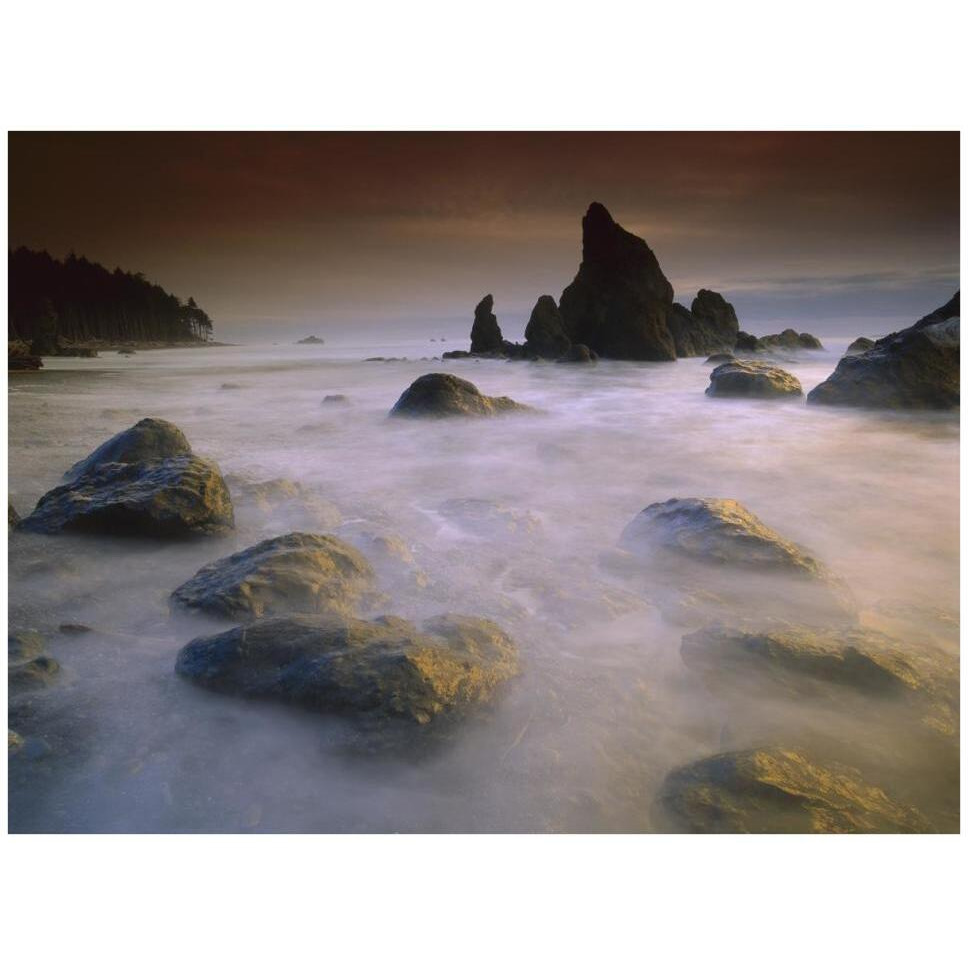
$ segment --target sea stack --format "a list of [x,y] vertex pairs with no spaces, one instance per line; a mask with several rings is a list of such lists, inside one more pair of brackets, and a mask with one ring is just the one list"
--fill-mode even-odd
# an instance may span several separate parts
[[619,359],[651,361],[676,360],[676,347],[668,325],[673,303],[673,288],[664,275],[654,254],[645,241],[622,228],[601,203],[593,202],[583,218],[583,250],[582,261],[575,279],[563,292],[558,304],[570,342],[584,344],[601,356]]
[[493,296],[488,293],[475,308],[474,320],[471,332],[471,353],[502,353],[504,349],[502,333],[493,310]]

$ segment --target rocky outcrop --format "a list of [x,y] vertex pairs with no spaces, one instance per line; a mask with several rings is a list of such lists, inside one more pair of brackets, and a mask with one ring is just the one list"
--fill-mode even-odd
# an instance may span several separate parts
[[474,384],[447,373],[431,373],[418,378],[404,392],[391,410],[390,415],[396,417],[421,417],[438,418],[460,416],[479,417],[518,412],[532,412],[532,408],[519,404],[507,397],[489,397],[482,394]]
[[841,358],[832,375],[808,394],[808,403],[815,404],[892,409],[940,410],[956,408],[960,403],[960,293],[956,293],[952,300],[910,327],[880,339],[866,352]]
[[900,701],[910,707],[923,724],[943,735],[953,735],[958,727],[958,660],[938,649],[921,647],[917,650],[875,630],[857,627],[823,628],[791,624],[768,630],[749,631],[716,624],[683,636],[680,653],[686,666],[702,675],[713,690],[730,689],[748,691],[758,683],[770,683],[798,694],[815,694],[830,684],[869,697]]
[[657,801],[662,817],[673,829],[695,833],[915,833],[932,832],[932,826],[916,809],[896,803],[882,789],[867,784],[858,772],[835,764],[816,764],[799,751],[780,748],[761,748],[715,755],[672,771],[665,779]]
[[758,339],[753,335],[744,331],[738,331],[734,346],[734,352],[755,352],[758,348]]
[[41,533],[53,533],[61,531],[169,538],[227,533],[235,524],[229,492],[216,463],[191,455],[135,463],[112,463],[102,464],[44,495],[32,513],[21,521],[19,529]]
[[207,565],[171,594],[173,603],[183,608],[232,619],[250,619],[295,612],[314,614],[338,612],[350,615],[363,598],[374,591],[374,573],[365,557],[356,549],[332,536],[291,532],[265,541]]
[[866,337],[857,337],[847,348],[845,355],[859,355],[874,347],[875,341]]
[[735,309],[718,293],[702,288],[694,299],[690,311],[678,303],[674,303],[668,321],[675,344],[677,356],[682,357],[705,356],[711,353],[731,350],[735,344],[739,329]]
[[73,480],[103,464],[113,463],[128,464],[192,454],[192,449],[186,437],[178,427],[168,421],[156,418],[144,418],[132,427],[119,433],[101,445],[87,457],[74,465],[64,476],[66,480]]
[[518,672],[517,648],[498,626],[485,620],[454,615],[437,616],[418,627],[398,617],[386,616],[372,622],[349,618],[295,615],[287,618],[266,619],[213,636],[195,639],[178,652],[176,672],[206,688],[246,697],[277,699],[324,712],[354,712],[381,719],[397,719],[424,725],[441,716],[457,714],[493,699],[499,687]]
[[822,350],[823,346],[819,339],[808,333],[797,333],[794,329],[788,328],[780,333],[759,337],[755,348],[760,351],[767,351],[775,349],[789,350],[793,351],[802,349],[813,350]]
[[779,367],[758,361],[735,360],[718,366],[710,373],[710,385],[705,391],[707,395],[715,397],[745,397],[762,399],[792,397],[799,397],[803,395],[802,386],[797,378]]
[[572,344],[566,352],[554,362],[561,364],[593,364],[597,362],[598,358],[596,354],[583,344]]
[[549,295],[543,295],[538,300],[533,309],[525,331],[525,352],[544,359],[558,359],[566,354],[571,346],[571,341],[565,331],[563,319],[553,297]]
[[634,518],[621,534],[620,547],[632,554],[634,560],[621,565],[626,573],[638,569],[664,601],[660,604],[667,616],[682,624],[703,625],[715,620],[807,621],[822,615],[834,622],[854,617],[855,606],[844,584],[807,551],[778,534],[737,501],[726,499],[674,499],[648,506]]
[[575,279],[563,292],[559,304],[567,335],[573,343],[582,343],[602,357],[638,360],[675,360],[675,344],[667,323],[673,302],[673,288],[664,275],[654,254],[645,241],[628,232],[615,222],[605,207],[597,202],[590,205],[583,219],[583,246],[582,261]]
[[504,352],[504,340],[493,309],[493,296],[488,293],[475,308],[474,319],[471,332],[471,346],[470,353],[475,354],[487,354],[491,353],[500,354]]
[[8,371],[30,371],[39,369],[43,367],[43,362],[40,356],[32,353],[30,345],[23,341],[8,341]]

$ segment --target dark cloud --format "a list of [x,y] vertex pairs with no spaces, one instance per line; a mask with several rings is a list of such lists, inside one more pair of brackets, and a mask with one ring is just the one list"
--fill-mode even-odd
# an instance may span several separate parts
[[648,239],[682,299],[703,285],[724,290],[753,324],[765,313],[834,320],[866,295],[873,316],[923,298],[941,302],[958,275],[958,135],[954,133],[76,133],[17,133],[10,135],[10,243],[47,248],[58,256],[72,249],[101,261],[143,271],[177,293],[195,295],[224,326],[316,318],[368,319],[418,315],[465,316],[483,292],[493,290],[505,312],[523,317],[538,294],[559,294],[575,272],[580,252],[580,217],[590,200],[602,200],[625,226]]

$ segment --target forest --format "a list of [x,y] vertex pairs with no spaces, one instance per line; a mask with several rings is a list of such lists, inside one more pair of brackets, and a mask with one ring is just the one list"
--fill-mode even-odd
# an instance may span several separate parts
[[97,341],[122,342],[158,341],[171,342],[210,341],[214,325],[207,313],[190,297],[186,302],[146,279],[143,274],[127,272],[117,268],[112,271],[73,252],[62,261],[43,251],[38,252],[22,247],[8,252],[9,293],[8,340],[24,340],[35,345]]

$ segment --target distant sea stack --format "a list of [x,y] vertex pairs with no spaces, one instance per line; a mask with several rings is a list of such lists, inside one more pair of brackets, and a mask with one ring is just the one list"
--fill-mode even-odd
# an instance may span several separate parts
[[488,293],[475,308],[474,319],[471,332],[471,352],[476,354],[499,353],[503,352],[503,338],[502,333],[493,310],[493,296]]
[[563,291],[559,305],[567,334],[572,342],[584,344],[600,356],[608,358],[653,361],[676,360],[676,347],[667,322],[673,303],[673,288],[662,272],[657,259],[645,241],[622,228],[601,203],[593,202],[582,220],[583,236],[582,261],[574,281]]

